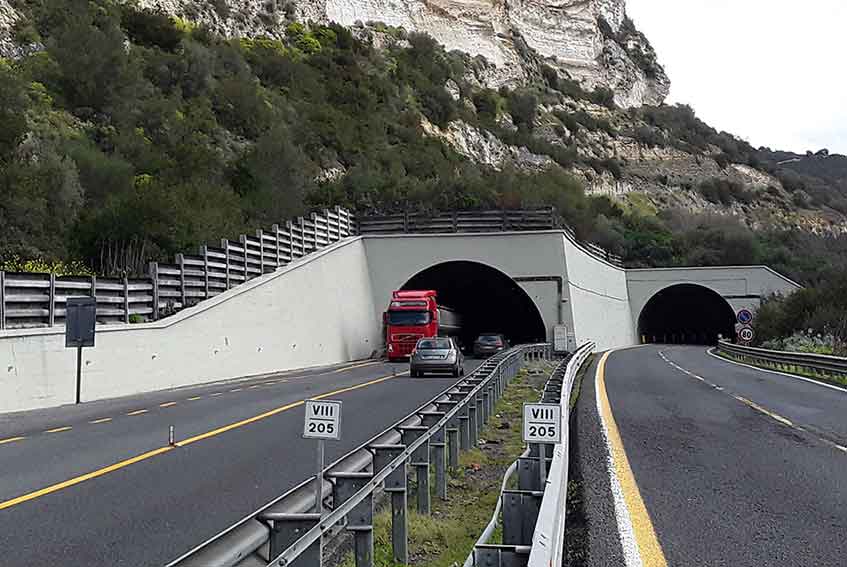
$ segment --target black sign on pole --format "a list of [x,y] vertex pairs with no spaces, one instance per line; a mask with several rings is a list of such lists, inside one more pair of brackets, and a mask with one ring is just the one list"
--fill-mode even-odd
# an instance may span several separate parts
[[66,307],[66,348],[77,348],[76,400],[77,405],[81,400],[82,347],[95,347],[96,299],[92,297],[67,298]]

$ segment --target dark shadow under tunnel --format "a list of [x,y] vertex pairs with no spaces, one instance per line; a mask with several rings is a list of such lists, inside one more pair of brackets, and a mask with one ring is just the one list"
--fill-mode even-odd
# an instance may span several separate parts
[[483,264],[467,261],[452,261],[430,267],[413,276],[401,289],[408,290],[436,290],[438,294],[438,303],[462,313],[464,324],[461,338],[464,345],[470,345],[480,333],[502,333],[513,344],[546,341],[546,329],[542,318],[532,299],[511,277],[496,269]]
[[735,313],[726,300],[717,293],[703,286],[691,284],[679,284],[667,288],[654,295],[645,306],[639,317],[638,327],[641,340],[647,343],[698,344],[708,345],[717,344],[719,334],[728,339],[735,339]]

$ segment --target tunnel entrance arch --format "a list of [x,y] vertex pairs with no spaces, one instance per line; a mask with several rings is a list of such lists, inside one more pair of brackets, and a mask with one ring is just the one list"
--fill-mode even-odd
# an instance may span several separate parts
[[469,261],[450,261],[431,266],[413,276],[402,286],[402,290],[436,290],[438,294],[438,303],[459,311],[463,316],[464,322],[461,338],[464,345],[470,345],[480,333],[502,333],[513,344],[545,342],[547,335],[545,324],[537,306],[524,289],[509,276],[501,271],[485,264]]
[[697,344],[709,345],[717,343],[719,335],[729,339],[735,339],[735,313],[727,301],[716,292],[702,285],[690,284],[676,284],[661,290],[650,299],[642,310],[638,322],[639,338],[646,343]]

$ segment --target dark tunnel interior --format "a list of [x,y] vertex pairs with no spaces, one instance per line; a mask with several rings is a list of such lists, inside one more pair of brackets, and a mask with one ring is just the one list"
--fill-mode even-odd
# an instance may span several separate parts
[[546,341],[546,332],[542,317],[531,298],[513,279],[500,271],[486,265],[467,261],[454,261],[436,265],[417,274],[403,286],[403,290],[436,290],[438,294],[438,303],[459,312],[463,318],[463,331],[461,337],[463,344],[469,346],[480,333],[501,333],[513,344]]
[[690,284],[680,284],[664,289],[650,299],[639,317],[639,334],[642,341],[647,343],[700,344],[706,345],[717,344],[719,334],[726,338],[735,339],[735,314],[725,299],[715,292],[702,286]]

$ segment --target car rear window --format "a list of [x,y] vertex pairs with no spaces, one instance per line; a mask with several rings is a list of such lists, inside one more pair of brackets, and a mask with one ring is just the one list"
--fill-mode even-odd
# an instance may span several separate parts
[[425,339],[418,342],[417,348],[422,350],[445,349],[450,349],[451,345],[450,340],[445,338],[446,339]]
[[499,335],[481,335],[478,340],[480,343],[491,344],[499,344],[502,340]]

